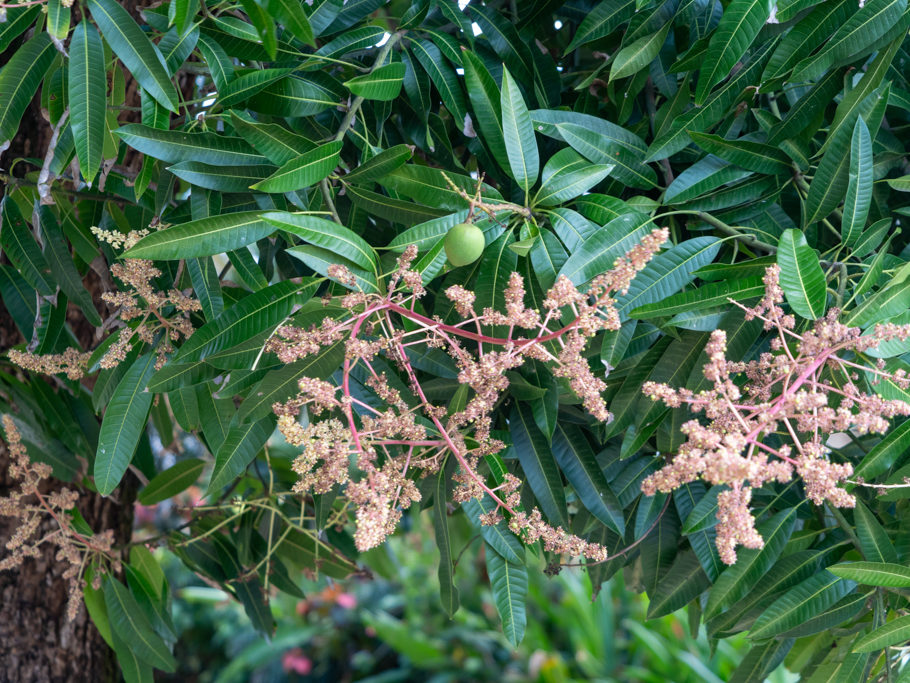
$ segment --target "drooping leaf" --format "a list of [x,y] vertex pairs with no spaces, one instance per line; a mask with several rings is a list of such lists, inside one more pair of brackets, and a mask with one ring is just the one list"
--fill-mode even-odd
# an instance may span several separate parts
[[107,405],[102,423],[95,457],[93,474],[96,487],[102,495],[108,495],[117,487],[130,464],[141,436],[144,432],[153,397],[153,393],[146,391],[146,385],[154,373],[155,353],[148,353],[135,361],[124,374],[113,393]]
[[792,310],[804,318],[815,321],[825,314],[827,298],[825,278],[816,253],[808,244],[802,232],[791,229],[784,232],[778,243],[777,259],[780,270],[780,285]]
[[539,154],[532,121],[520,90],[508,70],[504,68],[502,92],[500,104],[502,112],[502,126],[505,146],[512,176],[528,196],[532,186],[536,183],[539,172]]

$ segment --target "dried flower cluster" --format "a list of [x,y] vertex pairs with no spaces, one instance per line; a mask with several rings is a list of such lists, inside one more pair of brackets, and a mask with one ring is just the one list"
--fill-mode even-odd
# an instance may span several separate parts
[[[126,286],[123,291],[103,293],[101,298],[115,309],[114,324],[123,325],[114,334],[115,338],[98,363],[102,369],[114,368],[127,357],[136,340],[156,347],[156,369],[166,364],[168,354],[174,351],[174,343],[190,336],[194,329],[190,319],[190,313],[201,310],[200,302],[177,289],[159,292],[151,282],[162,274],[152,261],[143,259],[126,259],[121,263],[112,265],[111,273]],[[91,354],[71,348],[60,354],[41,355],[13,350],[9,352],[9,360],[24,369],[45,374],[65,373],[69,379],[78,380],[84,376]],[[132,231],[126,234],[93,227],[92,232],[98,239],[115,247],[128,249],[147,234],[147,230]],[[138,323],[128,324],[136,319]]]
[[[361,551],[377,546],[394,530],[403,510],[421,498],[413,479],[441,470],[450,455],[457,462],[453,500],[460,503],[487,496],[495,506],[480,519],[484,525],[503,521],[529,544],[541,540],[548,551],[599,560],[607,559],[607,549],[547,524],[538,510],[521,511],[518,479],[510,474],[492,485],[482,471],[483,458],[499,453],[506,445],[494,437],[492,413],[509,384],[506,373],[532,358],[547,363],[556,375],[564,378],[597,420],[612,419],[601,396],[605,383],[594,375],[583,356],[585,345],[599,330],[618,329],[620,322],[613,295],[627,290],[632,280],[668,238],[666,229],[654,230],[581,293],[566,277],[560,277],[547,294],[541,310],[526,308],[523,278],[513,272],[504,291],[504,310],[475,310],[476,294],[460,286],[449,287],[444,294],[462,320],[453,324],[417,313],[416,304],[425,293],[420,274],[410,268],[418,249],[409,246],[399,259],[385,296],[355,291],[341,298],[350,315],[344,320],[327,319],[309,329],[281,326],[265,348],[287,364],[341,341],[346,348],[340,386],[315,378],[301,378],[297,396],[273,406],[286,441],[304,450],[293,465],[300,478],[294,491],[322,493],[339,484],[356,508],[355,544]],[[411,359],[429,349],[442,349],[456,363],[459,382],[472,390],[463,406],[436,405],[427,398]],[[357,283],[344,266],[333,266],[329,276],[353,288]],[[508,329],[504,338],[484,333],[491,325]],[[305,427],[297,421],[302,406],[313,420]]]
[[873,384],[886,378],[902,388],[910,386],[904,372],[884,373],[882,361],[875,369],[854,361],[855,354],[870,349],[883,341],[910,338],[910,326],[878,325],[871,335],[837,322],[839,311],[833,308],[825,318],[816,321],[812,329],[799,335],[794,331],[795,319],[783,313],[778,266],[771,266],[764,275],[765,297],[753,308],[742,307],[748,319],[762,319],[765,329],[775,331],[770,352],[761,354],[757,360],[745,363],[726,360],[726,332],[715,330],[705,348],[710,361],[704,366],[704,376],[713,386],[698,393],[651,382],[644,384],[643,393],[672,407],[686,406],[706,419],[688,421],[681,427],[687,439],[669,464],[643,481],[642,490],[647,494],[667,492],[699,478],[712,485],[724,484],[730,487],[718,497],[717,547],[722,560],[729,565],[736,561],[736,545],[759,549],[763,545],[749,508],[753,489],[772,481],[789,482],[795,474],[801,478],[807,497],[816,504],[828,503],[838,507],[853,507],[856,499],[838,485],[853,473],[851,464],[832,462],[826,442],[830,434],[850,431],[854,434],[885,433],[892,417],[910,415],[910,404],[869,393],[862,385],[864,377],[873,377]]
[[[48,493],[42,493],[41,485],[51,474],[51,467],[43,463],[31,462],[14,421],[9,415],[3,415],[1,419],[10,460],[9,475],[20,484],[0,501],[0,515],[20,519],[19,527],[5,545],[9,553],[0,560],[0,571],[13,569],[21,565],[27,558],[40,556],[40,547],[46,543],[57,544],[56,560],[68,564],[62,575],[69,584],[69,597],[67,611],[69,619],[75,618],[81,604],[84,571],[92,559],[105,557],[117,564],[110,556],[114,540],[113,530],[87,537],[75,530],[68,512],[74,509],[79,494],[66,488]],[[94,581],[100,588],[100,573],[95,573]],[[51,519],[55,528],[46,531],[47,523]],[[98,568],[103,572],[105,564],[99,563]]]

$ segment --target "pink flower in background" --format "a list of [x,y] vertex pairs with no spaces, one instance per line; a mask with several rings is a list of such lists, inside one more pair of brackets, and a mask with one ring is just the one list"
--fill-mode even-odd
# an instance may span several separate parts
[[304,655],[303,651],[299,648],[294,648],[285,652],[282,657],[282,666],[285,672],[293,672],[302,675],[308,675],[312,670],[312,661]]
[[354,595],[350,593],[340,593],[336,598],[336,604],[340,607],[347,609],[352,609],[357,606],[357,601]]

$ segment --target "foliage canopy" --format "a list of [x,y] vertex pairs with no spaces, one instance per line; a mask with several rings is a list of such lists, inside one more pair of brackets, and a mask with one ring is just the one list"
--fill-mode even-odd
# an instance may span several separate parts
[[[296,592],[295,570],[342,578],[360,570],[402,513],[434,515],[443,610],[459,609],[448,526],[465,515],[484,539],[488,573],[507,637],[517,644],[524,631],[528,571],[582,561],[596,587],[622,568],[649,597],[651,618],[687,607],[691,624],[718,639],[746,631],[754,645],[731,680],[760,681],[783,661],[806,680],[890,680],[910,631],[908,490],[910,342],[902,325],[910,324],[910,244],[898,226],[910,210],[903,132],[910,126],[910,11],[905,0],[527,0],[519,3],[440,0],[242,0],[238,3],[171,0],[143,9],[140,21],[114,0],[39,0],[0,8],[0,149],[10,147],[35,96],[54,133],[38,158],[8,158],[0,218],[0,297],[20,336],[0,372],[0,403],[11,451],[45,464],[74,491],[123,494],[124,477],[140,481],[137,505],[160,505],[205,482],[205,501],[161,539],[190,569],[235,595],[258,630],[270,634],[269,591]],[[131,682],[174,667],[168,583],[152,555],[140,541],[121,552],[83,522],[72,500],[39,498],[28,514],[58,514],[80,594]],[[713,386],[719,355],[772,379],[756,403],[730,408],[740,422],[787,414],[794,418],[749,431],[749,454],[762,448],[799,472],[662,479],[654,474],[692,444],[688,398]],[[479,258],[449,263],[447,232],[467,220],[482,229],[486,244]],[[758,521],[729,539],[725,506],[735,497]],[[523,360],[470,378],[482,358],[516,360]],[[23,489],[48,472],[22,458]],[[395,405],[395,426],[372,426],[381,405]],[[609,324],[584,318],[592,290]],[[722,398],[759,381],[731,376]],[[205,453],[186,453],[187,434],[196,435]],[[846,488],[823,489],[819,467]],[[798,406],[800,387],[824,402]],[[745,544],[734,565],[724,543]],[[567,282],[558,307],[546,302]],[[460,352],[447,334],[469,338]]]

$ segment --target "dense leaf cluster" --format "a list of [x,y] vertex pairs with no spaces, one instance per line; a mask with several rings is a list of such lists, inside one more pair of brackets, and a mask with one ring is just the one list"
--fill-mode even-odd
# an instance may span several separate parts
[[[886,435],[842,433],[827,457],[856,471],[854,511],[809,505],[799,483],[768,484],[751,497],[764,546],[741,551],[735,566],[724,566],[715,547],[717,499],[725,488],[691,481],[670,493],[644,497],[639,486],[685,442],[686,407],[667,407],[641,394],[645,382],[702,390],[710,332],[725,331],[728,359],[750,361],[769,349],[771,335],[728,302],[757,303],[766,267],[777,264],[787,306],[801,332],[836,307],[843,323],[869,331],[878,323],[910,323],[910,245],[899,227],[910,206],[904,131],[910,126],[910,11],[905,0],[534,0],[515,2],[435,0],[242,0],[238,3],[170,0],[132,14],[115,0],[49,1],[0,6],[0,149],[4,149],[0,291],[19,365],[5,359],[0,378],[0,412],[11,414],[27,452],[74,488],[110,496],[127,477],[139,479],[142,506],[180,499],[190,487],[207,481],[206,501],[160,539],[194,571],[234,594],[261,632],[272,631],[269,591],[300,592],[292,577],[299,569],[341,578],[362,568],[337,491],[293,497],[292,453],[277,443],[272,405],[294,396],[301,376],[338,380],[345,353],[340,343],[286,365],[262,349],[281,324],[304,328],[347,315],[340,301],[350,288],[381,295],[405,247],[417,245],[415,268],[428,292],[418,312],[454,325],[458,316],[443,291],[456,284],[476,292],[476,307],[503,310],[510,273],[521,273],[533,309],[561,275],[583,287],[656,227],[669,227],[672,239],[615,302],[622,328],[598,333],[586,360],[605,383],[612,423],[591,420],[566,382],[538,362],[518,367],[494,413],[493,434],[509,447],[483,464],[491,486],[515,473],[525,509],[540,507],[548,521],[616,554],[587,568],[595,587],[621,569],[649,596],[651,618],[687,607],[693,627],[703,624],[712,639],[747,631],[754,645],[731,680],[760,681],[783,661],[806,680],[891,680],[903,662],[896,647],[910,639],[907,488],[910,422],[897,422]],[[85,586],[85,604],[131,682],[173,667],[169,588],[153,556],[139,543],[124,555],[124,573]],[[572,560],[522,546],[502,523],[482,528],[488,573],[508,638],[522,639],[527,571]],[[448,528],[454,512],[477,524],[484,500],[453,508],[445,475],[416,482],[435,520],[443,607],[458,609]],[[432,402],[464,406],[468,393],[449,357],[430,349],[409,358]],[[444,252],[448,229],[469,219],[483,231],[486,245],[479,260],[453,268]],[[910,342],[894,339],[852,359],[893,372],[910,369]],[[48,121],[43,150],[20,159],[23,116],[37,105]],[[884,399],[910,400],[902,385],[869,374],[853,380]],[[195,435],[206,451],[194,458],[184,452],[186,434]],[[187,339],[171,333],[184,319],[196,330]],[[48,382],[27,370],[65,373]],[[123,281],[121,263],[142,269]],[[328,277],[343,264],[352,280]]]

